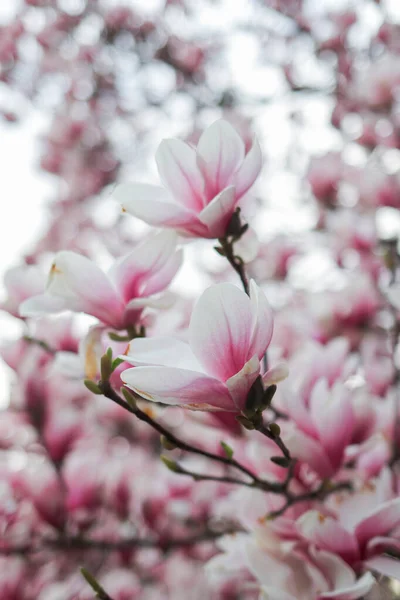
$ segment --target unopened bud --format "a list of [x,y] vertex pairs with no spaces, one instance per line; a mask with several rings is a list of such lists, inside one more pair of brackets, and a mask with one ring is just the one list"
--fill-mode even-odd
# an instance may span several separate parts
[[160,438],[161,443],[162,447],[166,449],[167,450],[173,450],[178,447],[175,444],[166,437],[167,436],[162,435]]
[[288,468],[290,464],[291,461],[287,458],[283,456],[275,456],[270,458],[271,461],[279,466],[283,467],[284,468]]
[[256,428],[255,427],[254,423],[243,415],[237,415],[236,418],[237,421],[244,427],[249,430],[253,430]]
[[136,406],[136,399],[134,395],[127,389],[123,387],[122,389],[122,393],[127,403],[133,408],[137,407]]
[[112,373],[112,351],[110,347],[105,354],[101,357],[100,367],[101,377],[102,381],[105,382],[109,380],[110,376]]
[[84,384],[88,390],[94,394],[99,395],[103,395],[103,393],[99,386],[93,381],[89,379],[85,379],[84,382]]
[[225,454],[228,459],[232,459],[234,452],[232,448],[227,444],[223,441],[221,441],[220,444]]
[[279,437],[281,430],[278,424],[276,423],[270,423],[269,426],[269,430],[275,438]]
[[172,460],[164,455],[160,455],[162,456],[160,457],[162,461],[169,470],[175,473],[182,473],[183,471],[182,469],[177,462]]

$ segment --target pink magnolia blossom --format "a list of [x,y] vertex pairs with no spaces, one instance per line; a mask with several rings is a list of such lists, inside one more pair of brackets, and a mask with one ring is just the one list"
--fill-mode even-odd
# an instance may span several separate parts
[[400,579],[400,565],[399,561],[385,554],[390,550],[398,551],[400,547],[400,498],[395,497],[391,487],[391,476],[389,471],[384,471],[378,480],[368,482],[365,488],[346,498],[336,497],[332,503],[333,513],[327,511],[322,513],[317,510],[308,511],[297,522],[298,528],[303,537],[320,549],[326,551],[331,552],[342,559],[352,568],[359,573],[364,568],[377,571],[382,574]]
[[286,441],[289,448],[294,456],[307,464],[322,478],[330,477],[341,467],[345,454],[346,447],[350,444],[355,424],[354,413],[350,399],[350,391],[345,388],[338,381],[330,390],[325,379],[320,379],[312,390],[308,407],[300,401],[296,406],[294,400],[290,405],[290,415],[293,421],[288,427]]
[[171,232],[162,232],[140,244],[129,254],[117,260],[106,274],[89,259],[73,252],[63,251],[56,255],[49,276],[47,289],[44,294],[28,299],[20,306],[20,315],[33,316],[70,310],[76,312],[83,312],[96,317],[106,325],[118,329],[136,324],[145,306],[156,306],[159,301],[156,295],[167,287],[180,267],[182,259],[182,252],[176,249],[176,236]]
[[140,183],[120,185],[115,192],[115,197],[122,205],[124,210],[151,225],[172,228],[187,236],[194,237],[214,238],[224,236],[231,217],[239,201],[254,183],[261,169],[261,151],[256,139],[246,155],[244,143],[234,128],[223,119],[212,124],[201,136],[196,149],[177,139],[164,140],[160,145],[156,154],[156,160],[161,180],[167,189],[157,186]]
[[206,410],[240,411],[244,408],[248,392],[260,372],[260,362],[271,340],[273,325],[272,312],[264,294],[252,280],[250,298],[241,290],[232,284],[224,283],[211,286],[200,297],[193,311],[189,328],[189,344],[170,338],[135,339],[130,343],[127,356],[122,357],[136,367],[122,372],[121,379],[131,388],[146,399],[168,404],[183,405],[193,409]]

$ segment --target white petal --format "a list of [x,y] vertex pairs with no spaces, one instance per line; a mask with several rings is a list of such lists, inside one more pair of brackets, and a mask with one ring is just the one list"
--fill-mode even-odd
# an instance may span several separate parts
[[60,297],[52,296],[51,294],[45,293],[46,294],[41,294],[28,299],[21,303],[19,310],[20,317],[34,317],[47,314],[57,313],[69,309],[66,300]]
[[164,188],[156,186],[140,183],[133,184],[124,184],[117,187],[113,196],[122,206],[123,210],[151,225],[163,227],[176,227],[185,225],[193,220],[194,214],[182,205],[177,204]]
[[238,373],[227,380],[226,384],[235,404],[239,410],[243,410],[245,407],[246,400],[251,387],[258,376],[260,372],[260,362],[257,356],[255,354],[243,367]]
[[148,400],[174,405],[184,405],[194,410],[215,410],[236,411],[235,407],[226,387],[216,379],[194,371],[169,367],[143,366],[145,367],[135,367],[122,372],[121,379],[138,394]]
[[71,310],[84,312],[98,318],[104,322],[119,328],[123,310],[123,304],[111,282],[101,269],[86,257],[70,251],[63,251],[56,254],[49,276],[47,292],[52,295],[59,296],[66,300],[66,307]]
[[260,172],[262,167],[262,158],[261,149],[257,140],[254,140],[253,144],[250,150],[247,154],[242,164],[236,173],[233,182],[236,188],[237,197],[240,198],[252,187]]
[[273,315],[272,310],[264,293],[252,279],[250,282],[250,297],[253,315],[252,330],[250,353],[259,355],[258,356],[260,360],[265,352],[271,340],[273,331]]
[[246,294],[234,285],[227,283],[221,283],[210,287],[202,294],[195,306],[192,315],[189,330],[190,347],[207,372],[223,381],[225,381],[240,371],[249,359],[248,352],[252,323],[252,317],[250,301]]
[[236,195],[234,187],[230,186],[223,190],[216,196],[212,200],[200,213],[198,216],[199,220],[208,228],[209,233],[208,237],[222,237],[225,235],[227,227],[234,211],[237,201]]
[[202,368],[192,352],[189,345],[182,341],[173,338],[163,337],[156,337],[152,338],[139,338],[132,340],[128,346],[126,353],[121,357],[127,362],[135,366],[150,366],[150,365],[178,367],[201,372]]
[[212,197],[233,182],[232,179],[235,172],[244,159],[245,153],[244,144],[240,136],[234,128],[227,122],[223,120],[218,120],[205,130],[200,139],[197,148],[197,152],[199,165],[207,181],[206,189],[208,198]]
[[204,181],[196,161],[196,153],[194,149],[179,139],[168,139],[161,142],[156,154],[156,161],[161,180],[170,191],[175,199],[181,204],[186,207],[197,212],[203,208],[204,204],[203,190],[204,186]]

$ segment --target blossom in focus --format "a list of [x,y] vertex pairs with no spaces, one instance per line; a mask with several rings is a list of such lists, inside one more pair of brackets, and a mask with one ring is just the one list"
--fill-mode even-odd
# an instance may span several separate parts
[[119,185],[114,196],[122,205],[124,210],[153,226],[172,228],[187,236],[194,237],[215,238],[224,236],[231,217],[239,201],[254,183],[260,172],[262,160],[260,147],[256,139],[247,154],[242,139],[233,127],[222,119],[212,124],[201,136],[196,149],[178,139],[168,139],[161,142],[156,154],[157,167],[164,187],[140,183]]
[[[272,312],[265,296],[255,283],[251,281],[250,297],[234,285],[227,283],[213,285],[202,294],[194,308],[189,327],[189,344],[172,338],[135,339],[130,343],[127,354],[122,357],[136,367],[122,372],[121,377],[127,386],[146,399],[173,405],[185,405],[190,409],[204,410],[241,411],[244,407],[249,390],[260,373],[260,362],[271,340],[273,328]],[[264,377],[272,384],[269,371]]]
[[52,265],[45,293],[31,298],[22,303],[19,313],[24,316],[33,316],[70,310],[76,312],[83,312],[98,318],[104,324],[117,329],[121,329],[137,323],[144,308],[148,306],[156,306],[160,300],[155,295],[164,290],[169,284],[181,265],[182,252],[176,249],[176,235],[172,232],[161,232],[138,245],[131,253],[118,259],[106,274],[88,258],[70,251],[62,251],[57,254]]

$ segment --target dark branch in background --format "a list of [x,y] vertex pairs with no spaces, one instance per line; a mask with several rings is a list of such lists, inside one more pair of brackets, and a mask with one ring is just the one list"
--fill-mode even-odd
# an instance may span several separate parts
[[133,537],[122,539],[115,541],[90,539],[77,536],[64,536],[57,538],[43,538],[34,544],[0,548],[0,555],[19,555],[34,554],[47,549],[53,551],[73,552],[84,550],[93,550],[113,552],[149,548],[156,548],[165,553],[181,548],[194,546],[201,543],[213,541],[224,535],[235,533],[241,530],[237,527],[230,526],[220,530],[206,529],[202,532],[189,535],[163,539],[153,539]]

